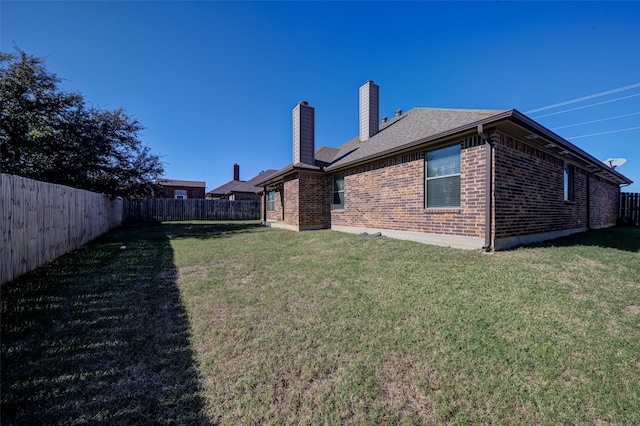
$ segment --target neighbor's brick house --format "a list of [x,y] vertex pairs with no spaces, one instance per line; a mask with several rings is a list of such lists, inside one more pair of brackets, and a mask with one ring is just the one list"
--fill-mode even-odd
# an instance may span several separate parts
[[206,193],[206,197],[210,199],[218,199],[242,201],[260,201],[261,199],[263,188],[255,185],[256,181],[265,179],[272,174],[276,172],[276,170],[268,170],[260,172],[257,176],[247,181],[240,180],[240,166],[237,164],[233,164],[233,179],[230,181]]
[[161,179],[156,183],[160,186],[160,190],[155,193],[155,198],[184,199],[205,199],[205,191],[206,183],[202,181],[172,180],[170,179]]
[[328,228],[348,232],[380,232],[387,236],[456,247],[493,249],[498,250],[588,230],[616,225],[619,185],[631,183],[629,179],[544,127],[517,111],[416,108],[404,113],[398,111],[393,119],[378,119],[378,86],[370,81],[360,88],[360,135],[337,148],[315,148],[314,131],[314,108],[302,101],[293,111],[293,163],[255,183],[263,189],[263,221],[270,226],[299,230]]

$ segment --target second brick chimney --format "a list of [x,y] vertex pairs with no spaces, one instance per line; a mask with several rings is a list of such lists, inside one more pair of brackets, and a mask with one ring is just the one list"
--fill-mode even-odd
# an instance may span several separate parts
[[315,161],[314,156],[315,147],[314,122],[314,108],[310,106],[305,101],[301,101],[293,110],[292,114],[293,122],[293,164],[300,163],[314,165]]
[[240,167],[238,164],[234,164],[233,167],[233,180],[235,181],[239,181],[240,179]]
[[379,129],[378,125],[379,119],[379,86],[374,83],[373,81],[369,80],[360,88],[360,140],[365,141],[376,134]]

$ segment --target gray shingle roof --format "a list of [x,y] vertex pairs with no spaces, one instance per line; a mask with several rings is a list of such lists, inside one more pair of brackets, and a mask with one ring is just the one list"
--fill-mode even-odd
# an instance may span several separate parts
[[168,179],[159,179],[157,182],[158,184],[168,186],[174,186],[197,187],[205,187],[207,182],[201,181],[178,180]]
[[602,171],[601,162],[582,150],[514,109],[508,110],[483,110],[428,108],[414,108],[379,125],[379,132],[365,141],[360,141],[359,137],[355,137],[337,148],[321,147],[315,154],[315,165],[291,164],[274,173],[267,178],[262,178],[256,183],[261,184],[273,182],[298,169],[317,170],[330,172],[405,150],[412,149],[429,142],[475,129],[477,125],[511,121],[551,140],[559,146],[570,151],[585,162],[594,164],[594,169],[599,169],[610,178],[620,183],[632,183],[629,179],[612,169]]
[[207,192],[207,194],[217,196],[221,196],[229,193],[233,191],[233,189],[244,183],[244,181],[232,180],[214,189]]
[[433,108],[415,108],[385,123],[381,123],[379,132],[366,141],[360,141],[358,137],[352,139],[339,147],[326,169],[331,170],[366,159],[404,148],[415,142],[435,138],[452,130],[467,127],[471,124],[494,115],[504,112],[500,110],[437,109]]
[[215,196],[222,196],[234,193],[244,192],[245,193],[259,193],[263,189],[255,185],[258,181],[264,180],[277,173],[277,170],[270,169],[261,172],[256,176],[248,181],[233,180],[226,183],[221,186],[210,191],[207,194]]
[[379,132],[367,140],[361,142],[358,135],[337,148],[322,147],[315,152],[315,165],[297,164],[291,164],[279,170],[267,178],[261,178],[258,184],[267,183],[271,177],[277,178],[297,169],[322,170],[331,171],[347,165],[374,158],[395,151],[401,150],[415,143],[447,133],[457,129],[463,130],[476,122],[505,112],[501,110],[438,109],[434,108],[414,108],[379,125]]

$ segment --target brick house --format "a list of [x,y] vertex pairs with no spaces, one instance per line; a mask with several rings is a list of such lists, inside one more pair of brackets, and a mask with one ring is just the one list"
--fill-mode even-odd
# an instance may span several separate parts
[[258,180],[263,180],[277,171],[275,170],[268,170],[260,172],[257,176],[247,181],[240,180],[240,166],[237,164],[233,164],[233,179],[226,183],[206,193],[206,197],[212,199],[238,200],[249,201],[260,201],[261,199],[263,188],[255,185]]
[[170,179],[162,179],[157,182],[161,189],[155,194],[155,198],[186,199],[205,199],[205,189],[206,183],[202,181],[172,180]]
[[294,230],[329,229],[353,233],[380,232],[385,236],[463,248],[505,249],[519,245],[555,238],[590,229],[614,226],[616,221],[620,185],[632,183],[628,178],[516,110],[483,110],[416,108],[404,113],[397,111],[395,118],[379,120],[379,87],[370,80],[360,88],[360,134],[337,148],[314,148],[314,108],[302,101],[293,109],[293,163],[257,182],[263,189],[263,222],[270,226]]

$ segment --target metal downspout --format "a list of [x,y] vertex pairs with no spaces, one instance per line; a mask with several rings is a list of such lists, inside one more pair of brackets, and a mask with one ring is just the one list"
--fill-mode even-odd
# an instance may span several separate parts
[[587,172],[586,179],[586,201],[587,225],[587,229],[591,231],[591,205],[590,188],[590,184],[591,176],[594,172]]
[[486,251],[491,251],[492,215],[492,158],[493,142],[488,134],[484,133],[483,125],[479,124],[477,127],[478,135],[486,142],[485,155],[486,166],[485,187],[486,192],[485,203],[485,241],[482,249]]

